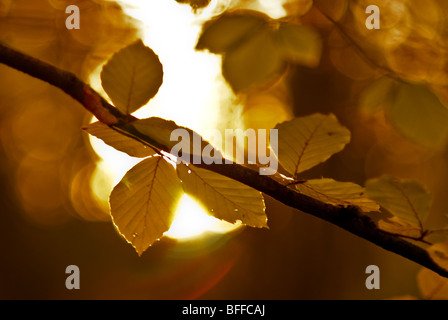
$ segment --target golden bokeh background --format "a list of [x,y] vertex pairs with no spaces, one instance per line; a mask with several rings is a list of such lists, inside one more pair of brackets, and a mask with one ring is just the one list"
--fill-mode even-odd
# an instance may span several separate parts
[[[91,121],[91,116],[79,105],[57,89],[0,64],[0,299],[384,299],[406,294],[418,295],[416,276],[419,266],[322,221],[282,205],[270,198],[266,199],[270,230],[242,228],[227,234],[212,234],[187,241],[163,239],[140,257],[116,232],[109,217],[107,204],[97,196],[103,191],[94,189],[112,183],[108,172],[98,172],[99,157],[81,128]],[[391,0],[325,1],[287,0],[282,7],[267,0],[211,1],[216,13],[226,7],[262,10],[274,17],[293,13],[301,23],[317,28],[325,41],[320,66],[312,69],[294,66],[269,90],[231,98],[229,104],[221,101],[229,97],[228,88],[223,88],[220,107],[214,111],[221,127],[271,128],[278,122],[315,112],[332,112],[352,131],[352,141],[344,151],[306,173],[306,177],[326,177],[363,184],[365,180],[385,173],[418,180],[434,193],[434,199],[429,226],[446,225],[448,179],[447,148],[431,149],[417,144],[401,136],[389,123],[382,109],[364,109],[359,106],[363,90],[382,74],[381,69],[366,61],[355,47],[314,6],[341,23],[372,60],[408,80],[425,82],[443,97],[448,98],[447,31],[446,0]],[[101,0],[74,0],[81,10],[81,30],[66,30],[65,25],[67,2],[62,0],[0,0],[0,41],[75,74],[87,82],[92,82],[92,74],[115,52],[143,35],[144,23],[124,12],[125,3]],[[365,6],[376,3],[381,9],[381,30],[371,31],[365,28]],[[65,267],[72,264],[79,265],[81,272],[81,290],[65,290]],[[377,264],[381,271],[381,290],[368,291],[365,287],[365,267]],[[180,41],[174,28],[165,41]],[[190,8],[173,0],[169,0],[184,13]],[[175,52],[174,57],[182,58],[182,52]]]

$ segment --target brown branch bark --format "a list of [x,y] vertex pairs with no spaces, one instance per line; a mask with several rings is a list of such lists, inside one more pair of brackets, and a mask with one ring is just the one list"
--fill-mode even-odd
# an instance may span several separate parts
[[[365,215],[355,206],[346,207],[330,205],[299,193],[291,189],[269,176],[263,176],[257,171],[235,163],[233,164],[225,164],[197,165],[197,166],[229,177],[256,189],[284,204],[329,222],[355,235],[379,246],[386,250],[402,256],[443,276],[448,278],[448,271],[442,268],[432,260],[426,250],[395,235],[390,234],[380,230],[372,219]],[[90,87],[71,73],[57,68],[51,65],[0,44],[0,62],[34,77],[44,81],[64,91],[97,117],[101,121],[126,133],[135,138],[150,144],[163,151],[170,152],[168,146],[156,145],[147,137],[126,124],[137,118],[127,116],[111,105]]]

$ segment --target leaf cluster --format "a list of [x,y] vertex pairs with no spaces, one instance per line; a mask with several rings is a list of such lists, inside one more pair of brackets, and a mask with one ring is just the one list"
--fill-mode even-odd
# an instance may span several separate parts
[[[118,230],[135,248],[139,254],[145,251],[148,247],[161,238],[170,227],[174,217],[177,204],[184,192],[199,200],[211,215],[219,219],[232,223],[239,221],[248,226],[257,227],[268,227],[264,201],[262,193],[240,182],[187,162],[175,165],[173,157],[160,151],[171,148],[177,143],[170,140],[171,131],[182,127],[169,120],[153,117],[152,118],[132,120],[124,126],[116,127],[96,122],[84,128],[90,134],[101,139],[107,144],[131,156],[144,159],[128,172],[112,191],[110,198],[111,215]],[[314,114],[278,124],[276,128],[279,134],[278,151],[275,155],[280,164],[289,175],[285,186],[297,192],[337,206],[358,206],[366,212],[379,210],[376,203],[366,198],[363,188],[353,183],[335,181],[331,179],[311,180],[297,184],[300,179],[299,174],[327,160],[334,154],[342,150],[350,140],[350,131],[340,124],[334,115]],[[105,90],[118,109],[127,115],[134,111],[152,98],[162,82],[163,69],[155,53],[139,41],[118,52],[104,67],[101,77]],[[200,138],[202,142],[202,149],[209,144],[191,129],[183,128],[189,132],[192,139]],[[141,87],[140,78],[152,74],[152,80]],[[117,85],[114,81],[119,74],[121,79]],[[189,154],[194,154],[195,150],[192,146]]]
[[222,66],[223,75],[235,92],[247,91],[251,89],[270,84],[281,76],[289,63],[294,63],[312,67],[317,65],[319,61],[322,43],[319,34],[311,28],[289,22],[272,19],[266,15],[256,11],[248,10],[239,10],[232,12],[227,12],[206,23],[196,46],[196,50],[207,50],[212,53],[223,55]]
[[[239,221],[248,226],[267,228],[268,222],[262,193],[240,182],[203,167],[188,163],[175,164],[173,156],[161,151],[172,148],[176,142],[170,140],[171,131],[180,128],[175,122],[153,117],[146,119],[131,119],[123,126],[118,127],[97,123],[89,125],[85,130],[115,148],[132,156],[144,159],[127,173],[110,195],[111,213],[115,226],[140,255],[168,230],[174,218],[177,203],[184,192],[196,198],[213,217],[232,223]],[[350,142],[351,134],[333,114],[316,113],[277,124],[278,148],[271,149],[286,175],[280,175],[285,188],[327,204],[338,207],[355,207],[360,213],[379,213],[380,207],[390,215],[386,218],[379,216],[378,228],[389,234],[429,245],[428,237],[432,235],[448,235],[447,229],[430,230],[424,226],[431,207],[432,196],[420,182],[384,176],[367,181],[365,188],[352,182],[342,182],[327,178],[303,180],[301,174],[323,162],[342,150]],[[249,9],[223,13],[205,24],[195,49],[222,55],[222,73],[235,93],[257,90],[278,80],[291,62],[310,67],[316,66],[320,58],[322,42],[316,30],[285,20],[276,20]],[[393,125],[404,135],[426,146],[439,149],[446,144],[448,133],[448,111],[439,98],[427,85],[412,83],[392,77],[378,79],[363,92],[361,104],[364,110],[384,110]],[[116,107],[124,114],[128,116],[153,98],[163,82],[163,68],[156,54],[139,41],[116,53],[105,66],[101,75],[103,87]],[[437,243],[426,248],[429,255],[437,264],[448,270],[446,243]],[[209,144],[191,129],[183,128],[202,142],[201,150]],[[193,154],[198,150],[190,149],[188,153]],[[214,151],[221,156],[220,150]]]

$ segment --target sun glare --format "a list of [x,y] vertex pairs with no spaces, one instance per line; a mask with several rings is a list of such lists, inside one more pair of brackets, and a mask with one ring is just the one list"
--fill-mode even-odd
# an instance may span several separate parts
[[[221,61],[219,57],[205,52],[198,52],[194,49],[201,27],[198,17],[193,14],[189,6],[178,4],[174,1],[144,1],[129,0],[121,1],[126,13],[144,23],[143,36],[143,41],[158,54],[164,69],[164,82],[155,98],[150,101],[148,105],[138,111],[134,115],[140,118],[156,116],[176,121],[180,125],[189,127],[200,133],[210,128],[214,128],[218,125],[221,103],[226,97],[231,98],[232,94],[222,78],[220,66]],[[179,202],[176,217],[170,229],[165,235],[179,240],[185,240],[200,236],[208,232],[217,233],[225,233],[238,228],[238,224],[234,225],[214,218],[206,213],[205,209],[188,195],[184,195]],[[92,136],[90,140],[95,152],[102,158],[97,164],[97,170],[92,177],[92,189],[96,197],[103,205],[107,205],[107,196],[128,170],[141,160],[133,158],[108,146]],[[101,90],[98,73],[92,76],[91,83],[96,89]],[[105,173],[110,174],[110,179],[103,178]]]
[[186,194],[183,197],[179,203],[179,207],[176,218],[170,229],[165,235],[169,237],[181,240],[184,239],[189,239],[196,236],[203,235],[209,232],[222,234],[232,231],[241,225],[240,222],[234,225],[226,222],[221,221],[211,216],[204,214],[205,210],[198,202]]

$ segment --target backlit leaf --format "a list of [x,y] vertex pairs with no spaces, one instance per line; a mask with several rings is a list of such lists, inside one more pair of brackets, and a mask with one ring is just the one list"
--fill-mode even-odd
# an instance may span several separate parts
[[226,52],[223,58],[222,71],[224,76],[232,88],[236,92],[243,91],[259,85],[263,85],[268,83],[282,74],[286,67],[286,64],[269,30],[265,30],[254,35],[238,46]]
[[409,223],[422,229],[422,225],[426,218],[429,212],[432,199],[431,194],[419,182],[410,180],[400,179],[389,176],[384,176],[382,177],[368,180],[366,184],[366,191],[368,197],[378,202],[378,203],[392,214],[405,222]]
[[390,98],[389,108],[387,110],[387,114],[395,128],[405,136],[424,146],[439,149],[445,147],[448,137],[448,108],[442,104],[439,98],[425,85],[417,84],[401,83],[396,88]]
[[150,156],[155,154],[155,151],[151,148],[140,142],[119,132],[100,122],[95,122],[83,128],[86,132],[104,141],[108,145],[114,148],[119,151],[127,153],[129,156],[142,158]]
[[103,68],[101,74],[102,86],[116,107],[125,114],[129,114],[135,111],[144,105],[152,98],[156,95],[163,80],[163,69],[158,57],[152,50],[144,45],[142,41],[138,41],[133,44],[117,52],[107,63]]
[[432,271],[426,268],[422,268],[419,272],[417,276],[418,285],[422,295],[424,299],[431,300],[448,300],[448,279],[443,277]]
[[181,164],[177,166],[177,172],[179,177],[182,181],[182,185],[186,193],[200,201],[211,215],[219,219],[234,223],[239,220],[246,225],[254,227],[267,227],[267,218],[265,214],[265,206],[262,194],[256,190],[239,182],[208,170],[198,168],[194,166]]
[[428,148],[439,149],[443,148],[448,140],[448,109],[441,101],[426,85],[420,84],[414,84],[394,81],[388,78],[381,78],[366,88],[361,95],[360,106],[362,111],[371,113],[382,108],[386,111],[387,118],[397,131],[407,138]]
[[321,39],[318,33],[311,29],[303,26],[287,23],[280,23],[278,29],[275,34],[280,51],[282,52],[285,58],[289,61],[312,67],[317,66],[320,60],[322,45]]
[[164,232],[168,231],[174,218],[176,206],[178,201],[183,194],[182,186],[176,174],[175,169],[162,157],[156,156],[143,160],[126,173],[122,180],[115,187],[110,196],[110,204],[113,221],[118,230],[140,255],[151,245],[163,236]]
[[283,2],[283,6],[290,17],[291,16],[302,16],[306,14],[312,8],[313,4],[313,0],[287,0]]
[[213,53],[223,54],[222,71],[224,76],[234,91],[238,92],[274,83],[283,74],[288,62],[298,63],[309,66],[316,66],[320,60],[321,42],[319,35],[311,29],[302,26],[276,20],[258,12],[249,10],[240,10],[232,12],[227,12],[205,24],[195,49],[202,50],[206,49]]
[[333,114],[326,115],[322,114],[313,114],[308,116],[297,118],[277,125],[278,133],[278,153],[277,157],[282,167],[295,177],[299,173],[311,168],[327,160],[334,154],[341,151],[350,140],[350,131],[341,125]]
[[295,185],[296,190],[303,194],[329,204],[343,206],[357,206],[363,212],[370,212],[379,211],[379,205],[366,197],[364,188],[354,183],[348,182],[341,182],[326,178],[324,179],[315,179],[306,181],[306,182]]
[[175,129],[184,128],[182,129],[188,130],[189,133],[193,134],[192,130],[178,126],[175,122],[170,120],[166,120],[162,118],[154,117],[149,117],[151,118],[142,119],[132,122],[131,126],[141,133],[153,140],[155,146],[162,145],[172,147],[178,142],[170,140],[171,134]]
[[[202,154],[203,149],[209,145],[208,141],[203,140],[201,136],[189,128],[178,126],[175,122],[156,117],[152,117],[150,118],[142,119],[132,122],[131,126],[150,140],[153,146],[161,149],[164,147],[171,149],[180,143],[185,142],[189,146],[181,150],[188,156],[191,161],[186,161],[189,162],[193,161],[193,157],[203,159]],[[213,148],[212,155],[218,158],[223,158],[221,152],[215,148]],[[175,135],[176,132],[184,132],[185,138]],[[173,133],[173,142],[171,139]]]
[[225,13],[206,23],[204,26],[196,47],[197,50],[202,50],[206,49],[213,53],[222,53],[235,47],[247,41],[252,36],[263,30],[269,18],[261,13],[247,10],[230,13]]

